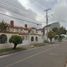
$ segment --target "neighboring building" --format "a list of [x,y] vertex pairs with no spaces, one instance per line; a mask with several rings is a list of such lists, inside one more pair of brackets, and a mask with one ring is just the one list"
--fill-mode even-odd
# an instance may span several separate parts
[[10,21],[10,24],[8,24],[8,27],[6,32],[4,33],[0,32],[0,36],[2,34],[6,34],[8,39],[7,42],[8,44],[9,42],[9,38],[13,35],[17,35],[21,36],[24,40],[23,41],[24,46],[25,45],[33,43],[42,43],[43,42],[43,38],[42,37],[43,33],[42,29],[37,29],[32,27],[28,27],[27,23],[26,25],[25,23],[25,27],[21,27],[17,26],[14,25],[14,21]]
[[43,28],[43,32],[44,40],[48,39],[47,38],[47,32],[51,31],[52,29],[56,27],[59,28],[60,26],[61,25],[57,22],[50,24],[46,26]]

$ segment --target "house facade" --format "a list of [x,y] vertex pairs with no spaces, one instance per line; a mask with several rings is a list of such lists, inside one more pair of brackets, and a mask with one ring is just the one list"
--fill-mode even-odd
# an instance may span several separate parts
[[1,32],[0,31],[0,35],[3,34],[7,35],[7,43],[9,43],[9,40],[12,35],[18,35],[22,37],[23,38],[23,42],[22,45],[26,45],[34,43],[42,43],[43,41],[43,37],[42,39],[43,33],[42,29],[37,29],[32,27],[28,27],[28,25],[26,23],[24,27],[16,26],[14,25],[14,21],[12,20],[11,19],[10,24],[8,24],[7,31],[3,33]]

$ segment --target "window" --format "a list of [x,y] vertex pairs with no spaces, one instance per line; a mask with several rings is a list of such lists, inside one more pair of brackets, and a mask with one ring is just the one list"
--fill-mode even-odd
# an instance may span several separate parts
[[2,43],[6,43],[7,41],[7,36],[5,34],[1,34],[0,37],[0,41],[1,45]]
[[35,41],[38,41],[38,37],[34,38],[37,40]]
[[34,37],[31,37],[31,41],[34,41]]

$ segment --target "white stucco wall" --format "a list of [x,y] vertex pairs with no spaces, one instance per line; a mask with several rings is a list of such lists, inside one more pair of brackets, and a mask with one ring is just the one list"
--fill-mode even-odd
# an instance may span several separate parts
[[[17,46],[20,46],[25,45],[29,45],[33,43],[42,43],[43,41],[43,40],[42,36],[36,35],[21,35],[23,37],[24,36],[24,39],[22,44]],[[13,34],[5,33],[7,36],[7,43],[3,44],[0,44],[0,49],[3,48],[10,48],[11,46],[11,49],[14,45],[9,43],[9,38],[13,35],[19,35],[17,34]],[[34,38],[34,41],[31,41],[31,37],[33,36]],[[38,37],[38,41],[37,42],[35,38]],[[1,32],[0,35],[3,34],[4,34],[3,32],[2,34]]]
[[3,34],[7,35],[7,43],[3,44],[0,44],[0,49],[4,48],[8,48],[13,47],[13,46],[14,45],[9,43],[9,38],[13,35],[19,35],[17,34],[12,34],[4,33],[0,33],[0,35]]

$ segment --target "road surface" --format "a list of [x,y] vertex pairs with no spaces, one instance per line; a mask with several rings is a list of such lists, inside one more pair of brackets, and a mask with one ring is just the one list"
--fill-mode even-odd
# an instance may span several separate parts
[[67,62],[67,42],[66,41],[59,44],[60,43],[56,44],[55,44],[44,46],[39,48],[35,48],[28,50],[23,51],[15,53],[16,54],[13,54],[3,57],[0,58],[0,67],[64,67],[65,65],[66,60]]

